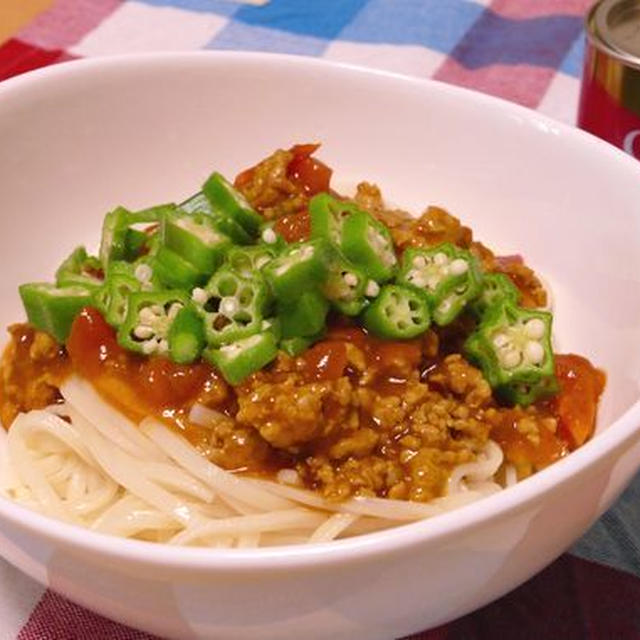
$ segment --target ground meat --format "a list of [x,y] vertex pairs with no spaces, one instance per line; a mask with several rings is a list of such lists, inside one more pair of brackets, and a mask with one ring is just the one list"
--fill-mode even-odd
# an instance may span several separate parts
[[280,382],[266,382],[263,376],[258,376],[238,390],[238,402],[239,408],[236,418],[239,424],[253,426],[266,441],[277,448],[294,449],[313,440],[331,435],[340,430],[348,430],[354,424],[355,414],[353,410],[351,387],[348,378],[341,378],[335,381],[304,383],[299,375],[292,373]]
[[404,483],[404,472],[400,463],[377,456],[370,456],[360,459],[350,458],[343,462],[335,464],[322,456],[314,456],[305,460],[304,464],[298,465],[298,473],[310,485],[321,492],[326,499],[337,501],[344,500],[355,494],[367,496],[388,496],[396,486]]
[[[411,247],[425,247],[434,246],[446,242],[452,243],[463,248],[469,248],[472,240],[472,233],[470,229],[462,225],[459,220],[441,208],[432,206],[427,209],[419,218],[413,218],[400,222],[395,226],[390,228],[395,245],[401,251]],[[386,223],[386,215],[380,212],[377,217]]]
[[534,272],[523,263],[513,262],[497,268],[496,270],[508,275],[519,290],[521,294],[520,304],[525,307],[532,308],[537,308],[546,306],[547,302],[547,294],[542,284]]
[[468,407],[475,408],[486,405],[492,401],[492,390],[480,371],[468,363],[461,355],[456,353],[447,356],[441,364],[429,375],[428,379],[430,384],[449,392],[462,399]]
[[55,403],[61,399],[57,388],[68,372],[69,364],[64,350],[48,334],[38,331],[25,324],[16,324],[9,327],[11,339],[3,355],[0,370],[0,418],[4,427],[8,428],[19,412],[42,408]]
[[240,469],[251,470],[259,469],[264,462],[269,458],[270,448],[266,441],[261,437],[255,429],[238,426],[232,419],[221,419],[212,426],[210,433],[210,438],[204,453],[214,462],[230,470],[236,470]]
[[247,180],[236,185],[252,205],[256,209],[268,220],[274,220],[285,215],[298,212],[305,209],[308,203],[308,197],[305,193],[303,187],[289,178],[287,174],[287,167],[295,155],[290,151],[278,150],[254,167]]

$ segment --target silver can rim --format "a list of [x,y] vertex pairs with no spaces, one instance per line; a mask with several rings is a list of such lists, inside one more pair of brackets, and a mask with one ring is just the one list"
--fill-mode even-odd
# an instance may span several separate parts
[[612,58],[628,67],[640,70],[640,57],[628,53],[621,49],[614,46],[604,39],[597,28],[597,15],[602,9],[604,5],[611,3],[611,0],[598,0],[589,10],[586,15],[584,21],[584,28],[587,40],[590,46]]

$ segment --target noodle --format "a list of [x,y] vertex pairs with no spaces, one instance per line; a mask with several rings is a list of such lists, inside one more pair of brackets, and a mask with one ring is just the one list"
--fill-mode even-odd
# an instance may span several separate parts
[[[297,486],[235,475],[206,460],[190,443],[157,420],[146,418],[137,426],[104,402],[89,384],[74,377],[62,384],[63,404],[18,415],[7,434],[0,429],[0,492],[18,502],[43,513],[106,534],[172,544],[243,548],[310,542],[326,542],[345,535],[357,535],[437,515],[486,496],[502,488],[492,478],[504,460],[501,448],[490,440],[474,462],[458,466],[452,472],[446,495],[426,503],[370,497],[355,497],[343,502],[326,501],[321,495]],[[202,422],[220,419],[217,414],[198,409]],[[514,480],[515,472],[507,466],[509,484]],[[281,477],[292,481],[295,470]]]

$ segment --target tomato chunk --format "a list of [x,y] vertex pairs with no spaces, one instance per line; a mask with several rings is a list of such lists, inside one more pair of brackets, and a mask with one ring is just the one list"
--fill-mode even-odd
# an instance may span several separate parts
[[572,449],[579,447],[592,435],[594,429],[598,402],[600,396],[604,388],[606,378],[604,373],[593,366],[586,358],[572,354],[556,355],[555,362],[556,375],[560,385],[560,391],[552,402],[553,408],[559,422],[559,431],[568,441]]
[[294,155],[287,168],[287,176],[295,183],[302,187],[305,192],[311,196],[319,193],[328,191],[332,174],[332,170],[322,162],[312,157],[312,154],[319,148],[320,144],[303,144],[293,146],[290,150]]
[[305,210],[300,212],[283,216],[278,219],[274,226],[274,230],[282,236],[289,243],[305,241],[309,239],[311,231],[311,225],[309,212]]

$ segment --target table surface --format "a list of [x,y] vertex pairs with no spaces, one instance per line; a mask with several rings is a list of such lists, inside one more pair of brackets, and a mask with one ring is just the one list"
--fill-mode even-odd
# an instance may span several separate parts
[[[591,2],[587,0],[255,0],[0,0],[0,80],[46,65],[79,58],[132,52],[213,49],[257,50],[314,56],[448,82],[506,98],[571,124],[575,122],[584,44],[583,17]],[[640,510],[634,508],[640,497],[640,479],[636,479],[615,506],[571,549],[540,574],[499,601],[448,625],[413,636],[420,639],[469,638],[640,638]],[[40,587],[0,559],[0,640],[113,639],[142,639],[151,637],[95,615]]]

